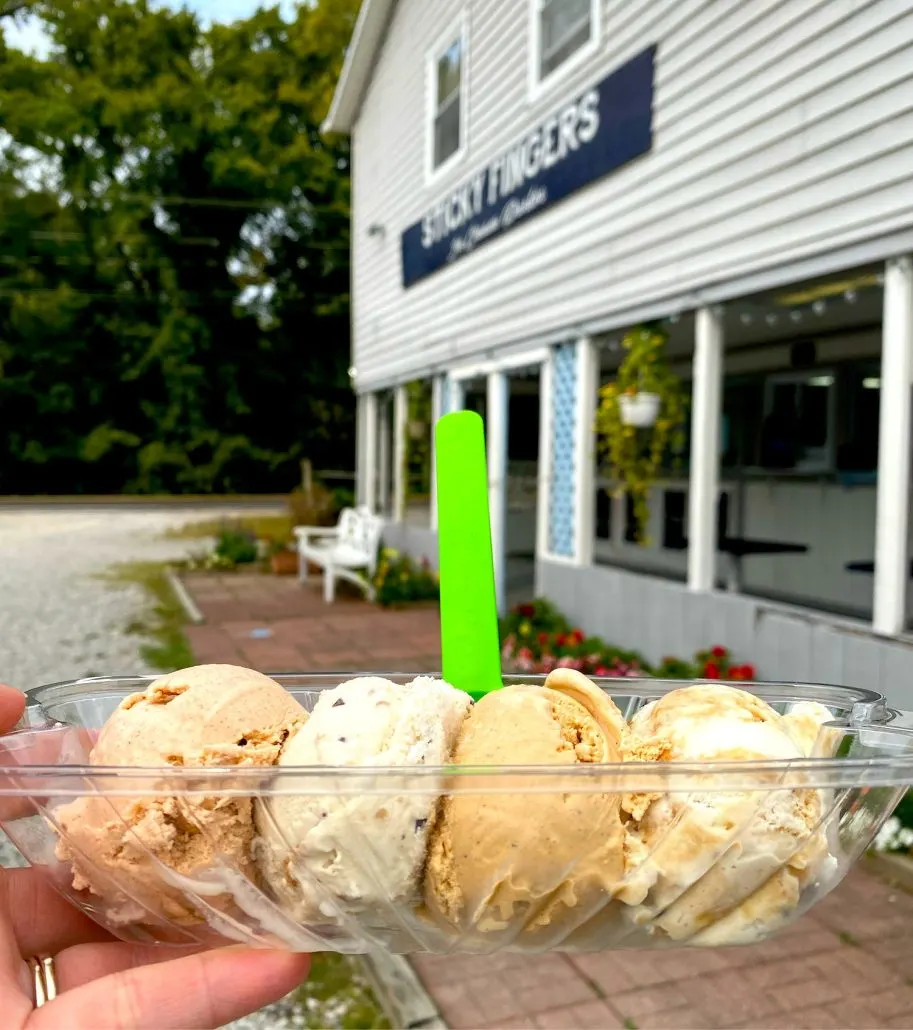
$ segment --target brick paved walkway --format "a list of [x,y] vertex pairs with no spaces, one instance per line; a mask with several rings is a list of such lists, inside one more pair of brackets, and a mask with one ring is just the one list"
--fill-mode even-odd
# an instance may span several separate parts
[[[589,956],[416,957],[413,964],[452,1030],[531,1028],[574,1030],[729,1028],[795,1028],[801,1030],[866,1030],[900,1027],[913,1029],[913,899],[860,869],[797,925],[770,943],[739,949],[651,952],[625,951]],[[342,599],[331,607],[324,606],[317,584],[303,590],[291,579],[235,574],[186,576],[185,581],[208,622],[188,630],[197,660],[237,662],[271,672],[339,669],[432,671],[440,667],[436,610],[380,611],[356,599]],[[257,639],[263,628],[272,636]]]
[[329,607],[322,599],[319,579],[302,589],[295,578],[233,573],[229,574],[193,574],[182,577],[206,619],[206,624],[187,628],[191,646],[199,663],[222,662],[245,665],[267,672],[351,670],[401,672],[437,671],[440,667],[439,619],[436,608],[381,610],[353,596],[341,596]]

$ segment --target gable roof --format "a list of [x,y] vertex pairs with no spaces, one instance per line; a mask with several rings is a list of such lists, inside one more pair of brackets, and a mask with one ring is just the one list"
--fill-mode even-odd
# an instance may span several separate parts
[[384,38],[389,18],[395,5],[395,0],[363,0],[329,111],[323,126],[323,131],[349,134],[359,113],[374,66]]

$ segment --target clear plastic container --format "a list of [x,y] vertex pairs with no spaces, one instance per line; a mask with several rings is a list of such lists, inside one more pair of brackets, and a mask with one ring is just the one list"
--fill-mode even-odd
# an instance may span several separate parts
[[[597,951],[628,947],[717,946],[758,942],[795,921],[841,881],[913,781],[913,733],[874,691],[801,684],[732,684],[756,694],[782,713],[799,701],[817,701],[834,717],[821,729],[812,758],[726,763],[641,762],[563,766],[432,767],[93,767],[88,763],[93,737],[123,698],[146,688],[152,677],[87,679],[31,690],[26,715],[17,731],[0,738],[0,824],[30,863],[79,908],[123,940],[184,946],[236,942],[298,950],[488,953],[499,951]],[[421,874],[410,897],[385,894],[391,860],[376,820],[388,812],[427,808],[431,822],[442,795],[471,804],[508,800],[504,852],[474,855],[476,903],[454,921],[425,906]],[[374,905],[333,894],[327,870],[301,864],[290,868],[289,888],[302,889],[311,901],[308,914],[288,902],[290,892],[268,888],[259,871],[268,849],[285,835],[272,806],[290,798],[345,811],[345,851],[326,860],[346,862],[373,891]],[[599,879],[603,843],[585,818],[567,844],[551,820],[584,800],[598,814],[620,797],[658,800],[665,821],[640,850],[617,843],[628,852],[621,877]],[[629,719],[646,704],[684,685],[681,681],[597,680]],[[308,711],[320,693],[354,674],[275,676]],[[83,843],[88,825],[126,841],[116,862],[100,862]],[[141,816],[151,806],[166,813],[169,840],[151,839]],[[233,826],[254,827],[242,846],[223,831],[222,814],[230,812]],[[530,875],[538,884],[526,901],[516,901]],[[538,677],[513,677],[507,682],[542,683]],[[797,827],[795,814],[801,807],[808,820]],[[410,682],[413,676],[389,675],[396,682]]]

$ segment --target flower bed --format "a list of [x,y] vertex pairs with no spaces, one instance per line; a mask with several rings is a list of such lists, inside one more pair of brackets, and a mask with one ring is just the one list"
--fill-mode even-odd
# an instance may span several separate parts
[[756,673],[753,665],[736,663],[728,649],[720,645],[698,652],[691,661],[669,656],[656,666],[651,666],[640,653],[610,644],[575,627],[547,600],[539,599],[515,607],[501,622],[502,659],[508,672],[547,674],[556,668],[571,668],[592,676],[620,678],[652,677],[670,679],[715,679],[744,682],[754,680]]
[[384,606],[422,602],[432,602],[439,600],[439,578],[426,559],[419,562],[391,548],[381,548],[373,584],[377,603]]

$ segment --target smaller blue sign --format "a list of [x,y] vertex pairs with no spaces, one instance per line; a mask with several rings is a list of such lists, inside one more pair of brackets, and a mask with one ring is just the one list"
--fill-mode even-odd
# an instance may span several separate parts
[[550,117],[441,200],[402,235],[403,284],[407,288],[584,187],[601,178],[651,149],[655,59],[656,46],[647,49]]

